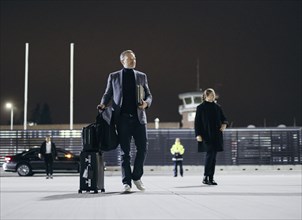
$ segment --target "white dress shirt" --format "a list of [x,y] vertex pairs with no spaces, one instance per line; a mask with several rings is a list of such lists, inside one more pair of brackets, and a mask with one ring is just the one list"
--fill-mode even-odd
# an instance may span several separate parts
[[46,152],[44,153],[48,154],[51,154],[51,142],[46,142]]

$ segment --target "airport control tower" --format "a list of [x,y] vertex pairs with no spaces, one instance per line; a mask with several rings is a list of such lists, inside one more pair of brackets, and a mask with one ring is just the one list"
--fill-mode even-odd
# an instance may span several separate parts
[[181,99],[183,104],[179,106],[179,114],[182,115],[182,121],[181,119],[182,128],[194,128],[194,123],[196,111],[196,107],[200,104],[202,103],[202,92],[203,92],[199,85],[199,58],[197,59],[196,78],[196,83],[197,83],[196,87],[196,91],[188,92],[179,94],[179,98]]
[[179,94],[179,98],[182,100],[183,104],[179,106],[179,114],[182,115],[182,128],[194,128],[194,122],[196,110],[196,108],[202,101],[202,91],[194,91],[196,92],[191,92],[183,93]]

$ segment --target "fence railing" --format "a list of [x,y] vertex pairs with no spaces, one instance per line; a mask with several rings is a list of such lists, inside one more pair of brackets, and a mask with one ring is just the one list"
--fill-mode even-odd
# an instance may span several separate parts
[[[217,165],[242,165],[244,164],[257,165],[294,164],[302,164],[302,127],[296,127],[294,128],[238,129],[226,129],[224,133],[224,151],[217,154]],[[51,135],[57,147],[63,148],[72,152],[78,155],[82,149],[81,130],[20,130],[11,131],[3,129],[0,133],[0,163],[3,164],[4,156],[18,153],[35,146],[40,146],[46,135]],[[185,148],[184,160],[184,164],[189,165],[199,165],[204,163],[204,153],[197,153],[197,144],[193,129],[148,129],[148,152],[145,165],[173,165],[170,149],[177,137],[181,139],[181,141]],[[120,165],[120,147],[118,149],[104,154],[105,159],[107,166],[113,166]],[[131,147],[133,157],[135,153],[135,146],[132,142]]]

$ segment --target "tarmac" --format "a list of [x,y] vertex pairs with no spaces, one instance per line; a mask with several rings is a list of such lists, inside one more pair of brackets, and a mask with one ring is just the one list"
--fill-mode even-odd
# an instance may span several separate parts
[[164,167],[146,168],[142,180],[147,189],[141,192],[133,186],[131,193],[122,193],[122,187],[120,170],[116,168],[112,169],[108,168],[105,172],[105,193],[78,193],[79,185],[79,174],[55,174],[53,179],[46,179],[45,175],[39,174],[29,177],[19,177],[16,173],[8,174],[1,171],[0,184],[1,198],[0,202],[1,220],[12,219],[121,219],[244,219],[286,219],[302,219],[302,184],[301,165],[292,167],[283,166],[279,168],[273,167],[264,169],[252,167],[243,168],[217,167],[215,178],[217,186],[202,185],[202,166],[185,169],[184,177],[173,177],[172,167]]

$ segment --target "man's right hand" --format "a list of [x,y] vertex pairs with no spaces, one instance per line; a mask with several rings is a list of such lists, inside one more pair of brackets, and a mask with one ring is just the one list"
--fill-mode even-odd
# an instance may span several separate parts
[[103,104],[101,104],[97,106],[97,109],[100,110],[104,110],[106,106]]
[[202,142],[202,138],[199,134],[197,137],[196,135],[196,139],[198,142]]

